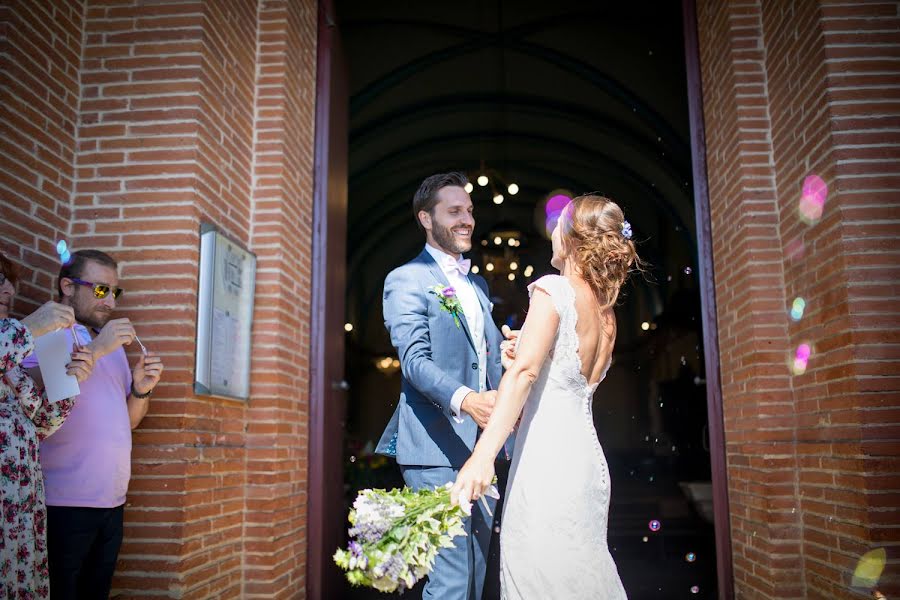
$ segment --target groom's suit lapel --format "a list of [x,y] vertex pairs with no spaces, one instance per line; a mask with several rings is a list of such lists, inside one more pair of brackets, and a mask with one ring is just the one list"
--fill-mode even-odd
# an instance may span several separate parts
[[[449,281],[443,271],[427,250],[423,250],[419,257],[426,265],[434,278],[436,282],[446,286],[450,285]],[[461,327],[471,348],[477,353],[465,314],[460,316]],[[429,301],[437,301],[432,294],[428,293]],[[452,324],[452,316],[447,314],[448,319]],[[453,328],[456,328],[454,323]]]

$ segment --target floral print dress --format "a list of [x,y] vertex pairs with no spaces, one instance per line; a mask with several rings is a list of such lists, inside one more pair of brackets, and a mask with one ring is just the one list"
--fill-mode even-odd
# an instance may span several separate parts
[[0,498],[2,502],[0,517],[0,599],[45,599],[50,597],[46,531],[46,513],[43,478],[38,454],[39,442],[60,427],[74,406],[74,398],[51,403],[20,366],[24,358],[32,352],[34,345],[32,335],[24,325],[15,319],[0,319]]

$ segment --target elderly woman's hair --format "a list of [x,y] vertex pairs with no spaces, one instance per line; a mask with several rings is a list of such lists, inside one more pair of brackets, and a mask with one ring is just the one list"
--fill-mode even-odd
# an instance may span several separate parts
[[18,267],[2,252],[0,252],[0,271],[14,286],[17,282],[19,277]]

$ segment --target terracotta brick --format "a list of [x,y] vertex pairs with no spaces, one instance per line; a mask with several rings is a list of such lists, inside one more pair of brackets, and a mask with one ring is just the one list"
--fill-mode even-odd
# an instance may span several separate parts
[[[896,53],[896,12],[892,3],[793,3],[788,11],[780,3],[697,3],[704,83],[704,108],[714,244],[720,347],[743,349],[721,359],[726,439],[763,442],[762,447],[745,446],[729,451],[729,481],[732,517],[742,515],[732,528],[736,593],[739,598],[843,597],[852,553],[836,554],[833,548],[875,544],[884,529],[865,518],[871,502],[886,506],[879,488],[897,480],[898,465],[890,462],[869,467],[857,462],[863,450],[888,456],[891,442],[896,455],[900,434],[893,418],[868,424],[858,409],[860,395],[878,391],[889,416],[898,405],[895,358],[888,344],[896,325],[897,292],[893,240],[898,237],[896,159],[900,150],[896,102],[875,102],[897,98],[891,86],[900,74],[898,64],[884,59]],[[797,206],[802,180],[814,172],[830,186],[822,221],[810,227],[798,219]],[[806,569],[793,571],[798,585],[782,587],[775,555],[752,550],[739,532],[751,530],[753,546],[793,540],[793,561],[805,560]],[[759,500],[791,502],[798,508],[793,518],[810,526],[774,531],[763,526],[774,518]],[[795,400],[784,403],[777,415],[747,408],[745,393],[754,396],[780,384]],[[813,342],[814,352],[805,375],[792,376],[786,365],[787,353],[805,340]],[[761,217],[776,237],[767,244],[750,243],[747,234],[750,214]],[[785,458],[773,463],[753,461],[753,452],[769,452],[764,441],[775,438],[790,448]],[[800,324],[788,321],[786,309],[797,295],[806,299],[808,308]],[[765,272],[769,281],[765,297],[756,289],[752,273]],[[805,251],[792,259],[789,244],[802,235]],[[867,295],[859,297],[852,289],[864,282]],[[764,228],[748,230],[764,241]],[[882,440],[860,445],[863,438]],[[858,520],[851,525],[838,518]]]
[[[309,271],[276,250],[288,243],[309,259],[312,165],[316,6],[313,2],[222,3],[156,3],[132,7],[130,2],[73,1],[68,17],[51,18],[38,4],[16,3],[2,15],[5,51],[2,119],[9,131],[0,160],[0,187],[15,218],[0,222],[3,248],[30,268],[21,287],[24,308],[46,299],[57,267],[55,240],[66,237],[74,247],[99,246],[117,257],[126,294],[119,309],[134,321],[146,345],[163,354],[167,369],[144,423],[134,434],[133,477],[126,515],[126,531],[115,588],[122,598],[152,597],[178,590],[182,598],[239,598],[244,588],[278,597],[302,594],[305,577],[305,506],[306,467],[307,394],[296,392],[308,387],[308,341]],[[212,221],[250,248],[293,295],[258,297],[257,350],[267,348],[251,403],[193,397],[192,389],[199,222]],[[282,322],[303,333],[286,341]],[[259,215],[266,228],[251,230],[255,210]],[[246,502],[265,497],[266,502],[246,512]],[[272,140],[274,146],[254,145],[254,135]],[[265,196],[270,204],[255,206],[255,198]],[[259,34],[274,38],[257,46]],[[265,435],[249,431],[263,424]]]

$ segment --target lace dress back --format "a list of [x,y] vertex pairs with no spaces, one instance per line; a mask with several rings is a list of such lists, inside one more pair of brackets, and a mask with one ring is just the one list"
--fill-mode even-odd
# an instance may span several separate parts
[[528,287],[531,294],[536,286],[549,294],[560,319],[554,345],[526,402],[516,440],[515,450],[505,497],[501,536],[501,597],[505,599],[625,599],[626,595],[607,544],[607,526],[611,487],[607,463],[593,424],[592,399],[598,383],[589,384],[582,372],[582,365],[578,354],[577,315],[574,290],[568,280],[560,275],[544,276]]

